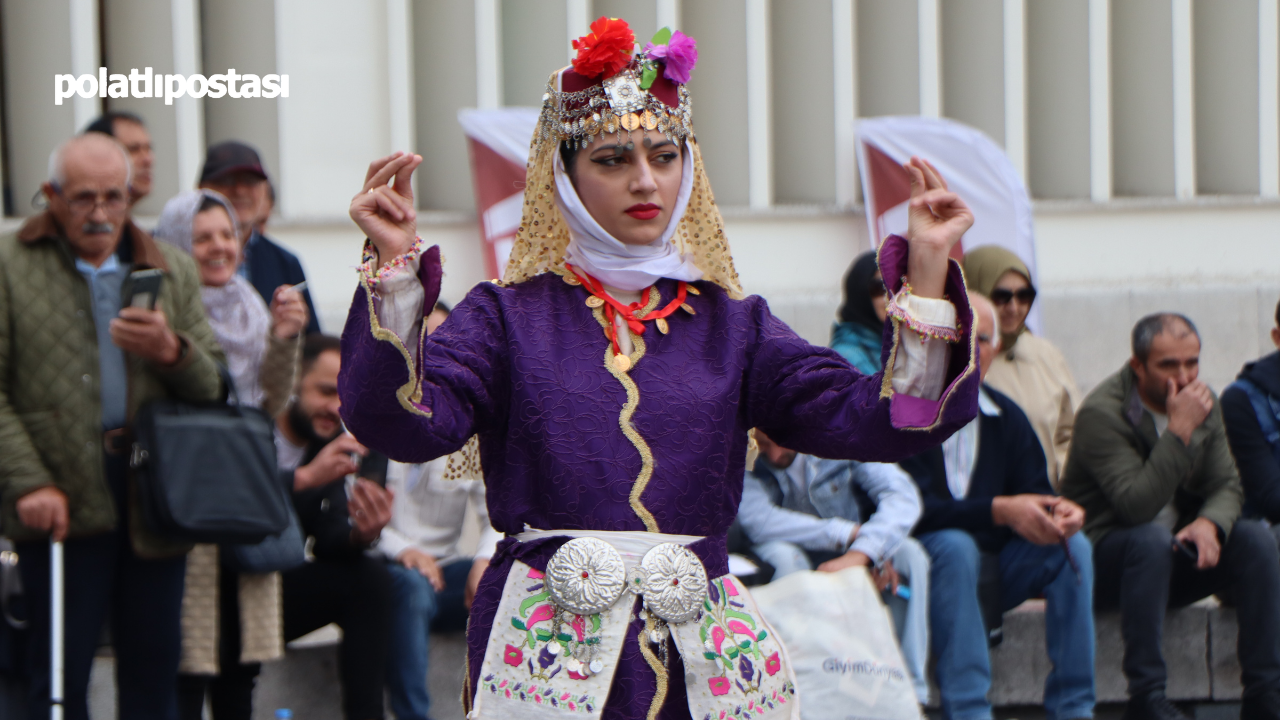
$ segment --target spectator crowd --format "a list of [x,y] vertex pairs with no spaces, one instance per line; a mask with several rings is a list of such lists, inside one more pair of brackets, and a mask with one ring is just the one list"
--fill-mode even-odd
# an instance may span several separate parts
[[[399,720],[430,718],[427,676],[431,633],[465,628],[472,598],[500,538],[489,524],[477,445],[423,464],[402,465],[370,451],[345,429],[339,415],[340,340],[322,333],[299,259],[265,234],[275,191],[255,149],[240,142],[210,146],[195,189],[170,199],[151,233],[133,223],[131,208],[151,191],[152,143],[141,117],[110,112],[55,150],[40,194],[45,208],[0,242],[0,527],[18,556],[28,633],[24,662],[30,718],[49,714],[50,539],[64,542],[65,712],[69,720],[86,720],[88,677],[106,627],[114,653],[120,718],[249,719],[261,664],[282,657],[286,643],[332,623],[342,628],[339,671],[345,716],[351,720],[383,718],[386,703]],[[952,720],[992,719],[990,648],[1001,640],[1001,615],[1031,598],[1045,598],[1046,647],[1052,667],[1043,691],[1046,718],[1089,719],[1095,714],[1095,610],[1119,610],[1128,693],[1125,720],[1179,720],[1186,715],[1167,698],[1162,636],[1165,611],[1215,595],[1238,610],[1243,720],[1280,719],[1280,351],[1247,364],[1219,399],[1198,377],[1201,338],[1192,320],[1173,312],[1152,314],[1134,325],[1128,362],[1083,398],[1060,351],[1025,325],[1037,293],[1026,264],[1008,250],[988,245],[964,255],[981,386],[977,418],[936,447],[892,465],[798,455],[757,430],[730,550],[747,556],[777,583],[794,573],[865,567],[889,609],[919,704],[930,704],[930,668],[943,716]],[[153,400],[218,403],[229,393],[273,419],[278,478],[291,500],[291,527],[306,552],[297,562],[261,571],[230,544],[176,542],[151,528],[130,479],[132,417]],[[850,266],[830,344],[861,373],[878,373],[886,359],[887,296],[874,253],[865,253]],[[153,304],[134,302],[140,270],[164,273]],[[481,533],[476,551],[461,547],[468,506]],[[441,302],[426,320],[427,333],[447,321],[450,309]],[[1280,304],[1271,338],[1280,349]]]

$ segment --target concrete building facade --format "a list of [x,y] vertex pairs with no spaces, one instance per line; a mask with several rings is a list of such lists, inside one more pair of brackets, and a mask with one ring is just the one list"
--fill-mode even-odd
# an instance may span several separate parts
[[[401,148],[425,157],[417,182],[421,235],[446,255],[445,297],[455,301],[484,276],[466,143],[455,116],[459,108],[539,104],[547,74],[570,59],[570,44],[598,14],[627,17],[641,39],[666,25],[697,37],[701,57],[692,82],[696,126],[744,284],[812,342],[826,342],[845,267],[868,243],[854,156],[856,118],[903,113],[951,117],[981,129],[1004,147],[1033,194],[1045,334],[1065,351],[1085,389],[1093,386],[1126,359],[1129,327],[1144,313],[1161,308],[1184,311],[1202,326],[1206,377],[1220,390],[1244,361],[1265,352],[1280,282],[1280,0],[466,0],[62,0],[38,3],[0,0],[0,169],[7,228],[29,215],[52,148],[105,109],[127,109],[147,119],[156,147],[155,190],[137,210],[145,226],[173,193],[193,187],[206,146],[233,137],[258,146],[277,186],[278,204],[269,232],[302,255],[327,330],[338,331],[349,303],[361,238],[345,212],[370,160]],[[53,75],[95,73],[101,65],[113,74],[150,66],[157,73],[288,73],[291,97],[274,99],[83,99],[53,104]]]

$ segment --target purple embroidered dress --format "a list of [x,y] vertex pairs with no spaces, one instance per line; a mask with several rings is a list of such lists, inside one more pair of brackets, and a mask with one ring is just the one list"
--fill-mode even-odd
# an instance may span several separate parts
[[[784,446],[821,457],[893,462],[937,444],[976,415],[979,379],[971,339],[972,317],[958,266],[951,262],[945,291],[956,307],[960,342],[952,345],[941,396],[935,401],[895,393],[888,376],[862,376],[834,351],[804,342],[756,296],[734,301],[719,284],[696,282],[687,302],[697,314],[671,314],[667,335],[648,325],[636,339],[629,372],[615,368],[601,310],[587,306],[587,290],[550,271],[509,287],[488,283],[476,286],[435,333],[409,342],[420,346],[412,355],[378,320],[379,297],[367,281],[357,290],[342,338],[341,401],[346,426],[364,443],[402,462],[424,462],[455,451],[478,434],[492,526],[506,535],[485,574],[470,613],[467,702],[480,686],[479,674],[491,628],[498,604],[511,563],[517,559],[540,571],[566,537],[517,542],[511,537],[527,529],[645,531],[705,537],[690,546],[712,579],[727,573],[725,538],[741,497],[749,428],[758,427]],[[643,623],[632,620],[603,713],[606,718],[645,718],[659,679],[635,639]],[[661,718],[688,718],[682,660],[672,652]],[[903,278],[906,268],[907,242],[895,236],[886,240],[879,255],[883,278]],[[426,252],[419,275],[429,312],[439,291],[438,251]],[[885,324],[883,367],[892,369],[907,325],[896,320]],[[677,294],[674,280],[657,282],[649,306],[662,307]]]

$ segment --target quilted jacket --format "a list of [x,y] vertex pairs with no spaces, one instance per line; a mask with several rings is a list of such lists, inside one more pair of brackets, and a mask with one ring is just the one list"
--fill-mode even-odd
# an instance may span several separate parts
[[[13,540],[37,540],[45,536],[20,524],[15,507],[19,497],[53,484],[69,497],[69,537],[93,535],[115,529],[119,517],[104,475],[99,361],[89,285],[75,267],[73,253],[52,216],[47,213],[29,219],[16,233],[0,238],[0,525]],[[135,268],[151,267],[165,271],[159,302],[187,351],[174,367],[160,368],[140,358],[128,356],[128,416],[132,418],[140,406],[154,399],[173,398],[196,402],[217,400],[222,390],[216,364],[225,360],[205,316],[197,270],[191,258],[180,250],[156,242],[130,222],[123,230],[120,255],[130,258]],[[184,553],[190,546],[161,538],[143,527],[135,492],[131,492],[130,534],[135,552],[144,557]]]

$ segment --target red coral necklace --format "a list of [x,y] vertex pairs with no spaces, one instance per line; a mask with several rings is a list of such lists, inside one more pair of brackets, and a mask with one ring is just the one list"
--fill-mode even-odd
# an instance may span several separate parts
[[647,322],[654,321],[663,334],[669,332],[665,318],[682,308],[693,315],[694,309],[685,303],[688,293],[698,294],[696,289],[689,287],[685,281],[678,281],[677,296],[663,308],[654,310],[641,317],[637,317],[635,313],[650,303],[653,286],[645,289],[639,302],[624,304],[610,295],[599,280],[567,263],[566,267],[579,281],[592,297],[599,300],[601,304],[594,304],[588,299],[588,304],[598,308],[602,303],[607,323],[607,333],[613,349],[615,367],[626,373],[631,367],[631,359],[621,352],[617,337],[616,318],[620,314],[631,331],[641,336],[644,332]]

